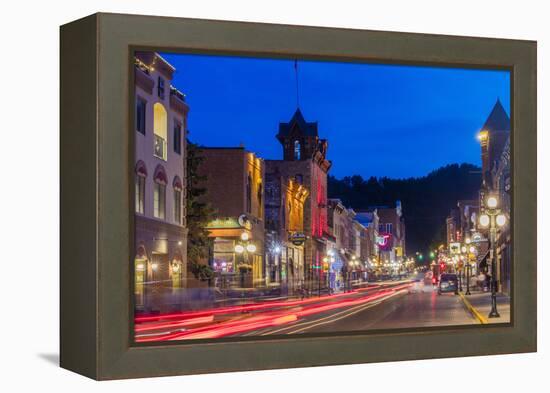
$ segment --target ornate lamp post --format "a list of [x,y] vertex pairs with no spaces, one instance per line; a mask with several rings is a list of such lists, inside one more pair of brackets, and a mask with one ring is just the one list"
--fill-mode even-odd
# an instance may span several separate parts
[[[470,255],[474,255],[476,250],[476,248],[472,245],[469,246],[469,251],[466,268],[468,269],[466,270],[467,276],[467,289],[465,295],[470,295],[470,288],[471,268]],[[467,244],[470,244],[470,239],[466,239]]]
[[[464,271],[466,269],[466,265],[468,262],[468,256],[467,252],[468,250],[466,245],[462,245],[461,249],[461,253],[459,267],[460,267],[459,276],[459,291],[461,292],[463,291],[463,287]],[[465,256],[466,258],[466,263],[465,260]]]
[[498,208],[498,200],[496,196],[491,195],[486,198],[486,208],[479,218],[479,223],[482,228],[489,228],[490,237],[490,247],[491,269],[491,310],[489,314],[489,318],[501,317],[500,316],[497,309],[496,297],[497,285],[498,284],[496,274],[497,267],[496,266],[496,247],[497,233],[498,229],[506,224],[506,217]]
[[[240,237],[240,241],[235,245],[234,250],[237,254],[243,254],[243,259],[245,264],[248,265],[248,253],[253,253],[256,251],[256,247],[253,243],[249,242],[249,234],[246,232],[242,232]],[[244,269],[239,268],[240,274],[241,288],[244,288]]]

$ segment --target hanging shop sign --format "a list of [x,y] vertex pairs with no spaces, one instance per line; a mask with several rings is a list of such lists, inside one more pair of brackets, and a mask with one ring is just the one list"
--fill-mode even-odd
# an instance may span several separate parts
[[389,233],[380,233],[376,238],[376,242],[380,249],[386,251],[391,248],[392,242],[391,243],[392,235]]
[[473,243],[477,243],[482,242],[485,240],[481,234],[476,232],[472,237],[471,240]]
[[289,235],[289,241],[293,244],[298,246],[303,244],[305,242],[306,238],[305,234],[300,232],[294,232]]
[[238,228],[242,227],[237,220],[233,217],[226,217],[222,218],[217,218],[213,220],[212,220],[207,224],[207,228],[210,229],[229,229]]
[[458,242],[454,242],[449,244],[449,250],[450,254],[460,254],[461,248],[461,244]]
[[249,219],[246,214],[241,214],[238,218],[238,222],[240,226],[250,230],[252,226],[252,225]]

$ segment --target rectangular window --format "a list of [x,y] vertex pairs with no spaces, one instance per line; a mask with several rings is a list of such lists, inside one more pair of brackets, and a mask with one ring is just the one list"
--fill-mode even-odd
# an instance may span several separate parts
[[137,175],[136,174],[135,185],[135,212],[137,213],[144,214],[144,207],[145,185],[145,177]]
[[174,125],[173,141],[174,147],[174,152],[181,155],[182,145],[182,124],[176,121]]
[[166,140],[160,136],[156,134],[154,134],[154,156],[155,156],[164,160],[167,160],[167,151]]
[[146,117],[146,101],[143,99],[138,97],[136,103],[136,130],[144,135],[145,135],[146,131],[145,127]]
[[182,191],[178,189],[174,189],[174,219],[176,223],[181,224],[182,222]]
[[165,95],[165,83],[164,79],[159,76],[158,78],[157,87],[158,97],[162,99],[164,99]]
[[165,190],[166,186],[159,183],[155,183],[154,188],[154,217],[162,219],[166,218],[165,217]]

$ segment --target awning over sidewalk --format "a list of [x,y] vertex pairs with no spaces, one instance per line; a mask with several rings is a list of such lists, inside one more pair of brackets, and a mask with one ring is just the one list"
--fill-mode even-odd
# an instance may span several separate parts
[[489,257],[490,250],[487,250],[480,259],[479,255],[478,258],[477,263],[479,267],[484,267],[488,266],[487,261],[488,255]]

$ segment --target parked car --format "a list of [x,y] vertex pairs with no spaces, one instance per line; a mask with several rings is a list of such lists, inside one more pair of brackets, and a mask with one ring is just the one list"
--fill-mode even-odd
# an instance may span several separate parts
[[456,296],[458,293],[458,278],[456,274],[444,273],[440,277],[438,288],[438,294],[440,295],[447,292],[453,292]]

